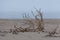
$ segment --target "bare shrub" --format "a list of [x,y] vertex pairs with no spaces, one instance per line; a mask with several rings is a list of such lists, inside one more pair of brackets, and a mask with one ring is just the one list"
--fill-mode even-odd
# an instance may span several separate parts
[[[39,31],[43,31],[44,30],[44,26],[42,25],[44,25],[43,20],[43,16],[41,10],[42,9],[38,10],[36,8],[36,10],[38,14],[38,15],[35,16],[35,18],[37,26],[36,30]],[[39,17],[39,18],[38,19],[38,17]]]
[[[33,31],[43,31],[44,30],[44,26],[42,25],[44,25],[43,20],[43,16],[41,10],[42,9],[38,10],[36,8],[36,10],[38,14],[34,16],[33,11],[31,11],[32,14],[35,18],[36,22],[35,23],[37,24],[37,28],[34,27],[34,23],[30,20],[29,19],[25,21],[27,22],[25,24],[31,25],[27,28],[30,29],[32,26],[33,30],[31,31],[35,30]],[[26,13],[25,16],[27,17]]]
[[57,31],[58,27],[57,27],[53,30],[51,31],[53,32],[48,32],[48,35],[45,36],[49,37],[47,36],[52,37],[58,37],[53,35],[58,34],[56,31]]
[[32,22],[31,18],[28,18],[31,16],[26,15],[26,14],[22,16],[26,19],[23,20],[26,20],[24,23],[25,26],[26,24],[30,26],[29,27],[23,28],[21,27],[17,28],[15,24],[14,27],[16,29],[10,29],[10,32],[14,33],[12,34],[17,34],[19,32],[37,32],[35,31],[39,32],[44,30],[44,28],[43,23],[44,25],[43,20],[43,16],[41,10],[37,10],[36,8],[36,10],[38,14],[35,16],[34,15],[32,10],[32,14],[35,18],[36,22],[35,23],[37,24],[36,29],[34,25],[35,25],[33,21]]

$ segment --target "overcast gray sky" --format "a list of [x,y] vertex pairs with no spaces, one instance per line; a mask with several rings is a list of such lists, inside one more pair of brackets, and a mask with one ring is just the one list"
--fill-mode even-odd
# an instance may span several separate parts
[[32,9],[35,13],[35,11],[34,7],[38,9],[41,8],[43,11],[44,18],[60,18],[60,0],[0,0],[0,18],[22,18],[22,13],[24,13],[25,12],[30,14],[30,12]]

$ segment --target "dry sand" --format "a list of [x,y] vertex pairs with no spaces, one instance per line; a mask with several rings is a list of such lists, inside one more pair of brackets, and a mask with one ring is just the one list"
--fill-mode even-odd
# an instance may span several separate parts
[[[5,36],[1,36],[2,34],[1,32],[0,34],[0,40],[60,40],[60,37],[45,37],[48,33],[41,32],[40,34],[36,32],[27,32],[21,33],[22,32],[18,33],[20,34],[14,35],[11,33],[5,33]],[[13,30],[13,26],[16,25],[18,26],[16,27],[23,27],[21,26],[25,27],[26,25],[23,24],[23,21],[25,20],[12,20],[4,19],[0,19],[0,30],[6,31],[5,30],[7,31],[8,29],[8,32],[11,27]],[[47,32],[51,31],[58,26],[59,28],[57,29],[57,33],[60,33],[60,23],[60,19],[45,19],[44,22],[45,31],[49,31]],[[60,34],[57,34],[55,35],[60,36]],[[3,32],[3,34],[4,34],[4,33]]]

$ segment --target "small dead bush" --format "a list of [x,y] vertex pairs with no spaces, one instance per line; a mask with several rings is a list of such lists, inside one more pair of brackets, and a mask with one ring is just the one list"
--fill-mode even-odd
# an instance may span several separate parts
[[[22,27],[17,28],[15,24],[14,27],[15,29],[10,29],[10,32],[12,32],[13,34],[17,34],[18,32],[39,32],[44,30],[44,26],[43,25],[45,24],[43,23],[43,15],[42,15],[41,9],[39,10],[36,9],[36,10],[38,14],[34,16],[33,11],[32,14],[33,16],[35,17],[36,22],[35,23],[32,21],[31,18],[29,20],[28,15],[25,14],[23,17],[27,20],[24,23],[25,26],[26,24],[30,26],[26,28],[22,28]],[[35,23],[37,24],[36,29],[34,25],[35,25]]]
[[59,36],[54,36],[54,35],[59,33],[56,32],[58,28],[57,26],[52,32],[48,32],[48,36],[47,34],[46,37],[57,37]]

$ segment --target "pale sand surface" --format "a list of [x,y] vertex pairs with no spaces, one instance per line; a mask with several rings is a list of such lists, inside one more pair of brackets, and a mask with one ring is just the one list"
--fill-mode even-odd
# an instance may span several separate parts
[[[18,33],[20,34],[14,35],[11,33],[5,33],[6,35],[4,37],[0,36],[0,40],[60,40],[60,37],[45,37],[48,33],[41,32],[40,34],[36,32],[27,32],[21,33],[22,32]],[[13,30],[13,26],[16,25],[18,26],[16,27],[25,27],[27,25],[23,25],[23,21],[25,20],[9,20],[5,19],[4,21],[4,19],[0,19],[0,30],[4,30],[2,31],[6,30],[6,31],[10,29],[11,27]],[[45,19],[44,22],[45,31],[49,31],[47,32],[51,31],[58,26],[59,26],[58,30],[57,28],[57,33],[60,33],[60,23],[60,19]],[[59,36],[60,36],[60,34],[55,34]],[[1,32],[0,34],[1,36]]]

